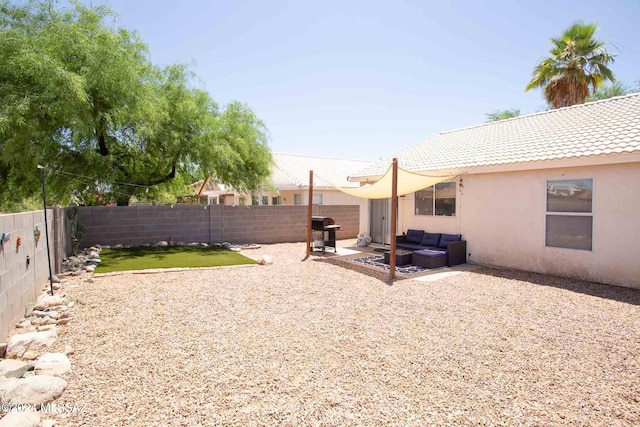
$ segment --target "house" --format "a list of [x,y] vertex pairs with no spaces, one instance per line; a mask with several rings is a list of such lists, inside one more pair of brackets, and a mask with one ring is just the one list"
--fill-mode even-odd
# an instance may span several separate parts
[[308,205],[309,175],[310,171],[314,171],[314,179],[313,204],[320,205],[360,205],[360,228],[364,233],[368,228],[368,201],[363,199],[346,194],[336,189],[335,186],[350,188],[359,187],[359,183],[349,182],[348,177],[349,173],[373,165],[374,162],[339,158],[277,153],[272,153],[274,162],[270,185],[259,191],[249,194],[237,192],[211,179],[194,184],[197,193],[195,197],[205,200],[210,204],[239,205]]
[[[469,262],[595,281],[640,289],[640,116],[640,93],[533,114],[439,134],[399,152],[396,157],[400,168],[419,174],[444,177],[442,182],[398,199],[398,232],[412,228],[423,229],[431,232],[460,233],[467,242],[467,258]],[[371,202],[370,234],[377,240],[388,241],[388,216],[388,199]],[[380,179],[390,165],[389,158],[350,176],[351,182],[372,183]]]

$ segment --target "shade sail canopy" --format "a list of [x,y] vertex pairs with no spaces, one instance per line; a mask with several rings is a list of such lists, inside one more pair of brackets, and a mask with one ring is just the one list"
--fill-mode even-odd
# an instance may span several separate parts
[[[407,171],[398,167],[397,195],[400,196],[412,193],[450,179],[453,178],[453,175],[443,176],[426,176]],[[362,198],[371,199],[383,199],[392,197],[392,166],[390,166],[384,176],[374,184],[370,184],[357,188],[334,187],[347,194]]]

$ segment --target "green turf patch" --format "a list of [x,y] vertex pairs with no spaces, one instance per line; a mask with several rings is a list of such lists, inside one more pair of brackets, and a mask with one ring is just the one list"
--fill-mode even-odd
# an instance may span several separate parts
[[220,248],[204,247],[170,246],[172,247],[138,247],[122,249],[104,249],[101,253],[101,262],[95,272],[100,273],[149,269],[185,267],[189,268],[200,267],[208,267],[253,264],[257,262],[236,252]]

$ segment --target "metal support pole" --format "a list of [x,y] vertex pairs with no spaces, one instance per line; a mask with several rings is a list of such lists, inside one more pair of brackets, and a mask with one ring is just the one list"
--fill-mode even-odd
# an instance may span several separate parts
[[396,252],[397,206],[398,201],[397,198],[398,163],[397,158],[394,158],[392,165],[392,184],[391,207],[391,228],[390,251],[390,284],[392,283],[395,277],[396,259]]
[[309,196],[308,205],[307,232],[307,244],[306,255],[305,260],[309,257],[311,253],[312,221],[312,216],[313,210],[312,212],[313,188],[313,170],[310,170],[309,175],[309,185],[308,198]]
[[45,231],[47,252],[48,268],[49,272],[50,294],[54,296],[53,281],[53,277],[51,265],[49,238],[47,211],[46,197],[45,182],[44,167],[38,164],[37,168],[40,169],[41,174],[41,178],[43,201],[44,218],[45,226]]

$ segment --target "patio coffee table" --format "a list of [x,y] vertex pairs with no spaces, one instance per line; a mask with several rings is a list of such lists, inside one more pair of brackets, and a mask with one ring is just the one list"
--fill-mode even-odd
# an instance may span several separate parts
[[[413,252],[411,251],[400,249],[396,249],[396,265],[400,266],[403,265],[411,264],[413,260],[412,256]],[[390,262],[390,251],[384,251],[384,263],[389,264]]]

